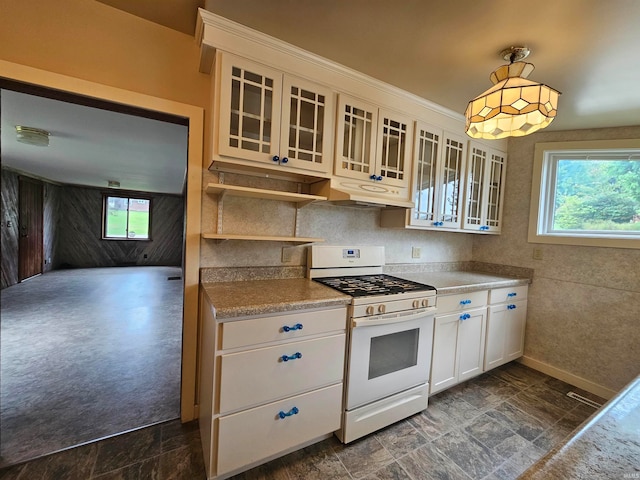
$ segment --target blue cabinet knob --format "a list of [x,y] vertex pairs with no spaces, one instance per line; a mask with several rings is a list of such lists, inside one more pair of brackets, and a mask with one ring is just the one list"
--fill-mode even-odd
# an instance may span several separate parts
[[287,157],[283,157],[281,161],[281,163],[285,164],[288,163],[289,159]]
[[280,159],[279,156],[275,155],[272,158],[272,160],[275,162],[279,162]]
[[507,294],[508,299],[509,298],[516,297],[517,295],[517,293],[515,292],[511,292]]
[[294,406],[289,412],[280,411],[277,416],[281,419],[283,419],[290,416],[295,415],[299,413],[299,409],[298,408]]
[[370,179],[375,181],[376,180],[376,176],[377,175],[373,174],[371,175],[370,175],[369,179],[370,177]]
[[433,226],[442,226],[445,224],[441,221],[435,221],[437,222],[433,222]]
[[284,355],[283,355],[279,358],[284,362],[286,362],[290,360],[293,360],[302,358],[302,354],[299,352],[297,352],[290,356]]
[[467,300],[462,300],[460,301],[460,305],[468,305],[472,303],[473,302],[469,299],[465,299]]
[[462,315],[460,315],[459,319],[462,320],[466,320],[472,317],[471,316],[471,315],[467,313],[466,313]]
[[383,179],[383,177],[382,176],[378,176],[374,179],[377,181],[382,181]]
[[517,306],[512,304],[508,305],[507,304],[507,309],[512,310],[517,308]]

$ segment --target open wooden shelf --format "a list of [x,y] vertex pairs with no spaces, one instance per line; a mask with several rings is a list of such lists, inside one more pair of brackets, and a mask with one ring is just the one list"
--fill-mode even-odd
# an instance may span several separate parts
[[324,242],[324,239],[320,238],[304,237],[299,237],[291,236],[287,237],[283,236],[273,236],[251,235],[225,234],[209,233],[203,233],[201,238],[218,241],[229,240],[238,240],[261,241],[272,241],[287,242],[301,244],[320,242]]
[[216,183],[209,183],[206,187],[206,193],[218,195],[222,194],[226,195],[256,198],[271,200],[294,202],[299,206],[303,206],[316,201],[326,201],[327,197],[315,195],[286,192],[265,189],[261,189],[241,186]]

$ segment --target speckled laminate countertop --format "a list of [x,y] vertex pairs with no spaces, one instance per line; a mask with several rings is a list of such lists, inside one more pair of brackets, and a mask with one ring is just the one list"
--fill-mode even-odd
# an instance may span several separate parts
[[[217,318],[222,321],[238,317],[282,312],[296,310],[346,305],[350,303],[350,297],[318,283],[306,278],[275,278],[273,279],[228,281],[224,282],[207,282],[201,284],[210,302],[214,306]],[[462,271],[450,272],[388,272],[391,275],[435,286],[440,294],[463,293],[476,290],[529,284],[529,279],[508,277],[482,273]]]
[[306,278],[290,278],[288,279],[277,279],[221,282],[203,283],[201,286],[215,309],[216,318],[222,321],[239,317],[314,308],[323,308],[346,305],[350,303],[351,297],[340,293],[330,288]]
[[451,272],[414,272],[410,273],[396,272],[389,274],[402,278],[434,286],[436,288],[439,295],[443,295],[461,293],[466,293],[471,291],[515,286],[522,285],[528,285],[531,281],[527,278],[521,278],[500,276],[486,273],[463,271],[455,271]]
[[523,474],[519,479],[534,480],[561,479],[640,479],[640,375],[597,412],[560,445],[553,449]]

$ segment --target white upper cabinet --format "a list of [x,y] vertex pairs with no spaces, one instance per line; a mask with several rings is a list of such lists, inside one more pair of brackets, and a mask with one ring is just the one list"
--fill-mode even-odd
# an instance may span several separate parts
[[300,170],[310,174],[316,173],[320,176],[329,176],[331,169],[331,154],[334,111],[334,92],[330,89],[233,55],[224,53],[220,57],[216,131],[214,137],[217,154],[222,157],[228,157],[242,161],[255,162],[288,171]]
[[439,128],[416,121],[413,155],[412,190],[414,202],[413,208],[405,212],[397,209],[383,210],[380,223],[384,227],[403,227],[433,229],[446,229],[459,230],[461,225],[465,164],[466,141],[463,137],[444,132]]
[[463,229],[483,233],[499,233],[501,229],[502,208],[503,202],[506,167],[506,154],[496,150],[488,148],[474,142],[470,142],[466,179]]
[[408,187],[411,162],[411,141],[413,121],[399,114],[382,109],[375,105],[340,93],[338,103],[338,118],[336,130],[336,149],[335,174],[341,176],[386,186]]

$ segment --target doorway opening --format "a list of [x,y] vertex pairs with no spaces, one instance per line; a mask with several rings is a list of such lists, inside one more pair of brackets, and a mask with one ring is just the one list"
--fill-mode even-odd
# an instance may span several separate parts
[[[190,347],[184,352],[182,337],[193,328],[193,314],[186,305],[187,288],[193,285],[193,258],[185,247],[185,232],[194,229],[186,214],[189,207],[189,189],[184,185],[180,194],[159,195],[164,200],[151,202],[164,208],[151,225],[151,229],[164,226],[178,236],[179,249],[177,262],[152,262],[156,251],[140,254],[141,262],[126,260],[128,253],[138,257],[137,246],[120,242],[90,237],[104,248],[83,250],[81,236],[75,228],[53,234],[65,237],[61,249],[74,252],[76,257],[61,257],[46,225],[47,206],[51,196],[58,198],[53,202],[66,227],[84,224],[83,214],[96,193],[102,196],[105,190],[92,186],[62,183],[20,168],[6,169],[2,160],[3,202],[17,192],[5,189],[6,180],[16,175],[20,186],[17,190],[26,194],[31,185],[43,192],[39,201],[33,192],[24,209],[19,204],[16,210],[33,210],[33,204],[45,207],[39,216],[46,221],[32,227],[42,235],[27,234],[36,252],[24,255],[33,265],[31,270],[18,261],[16,285],[2,290],[2,328],[14,326],[10,335],[3,332],[2,339],[12,342],[18,355],[13,357],[3,344],[1,387],[9,386],[14,390],[7,394],[17,400],[3,413],[2,430],[12,426],[5,418],[18,418],[42,445],[24,449],[30,442],[20,437],[23,451],[3,452],[0,467],[158,422],[178,417],[188,421],[194,416],[184,404],[194,405],[193,378],[184,376],[184,360],[195,354]],[[129,115],[142,113],[144,118],[171,120],[190,129],[189,118],[109,101],[12,81],[3,82],[1,86],[67,102]],[[11,268],[4,268],[11,252],[5,250],[3,237],[2,262],[3,288],[14,276]],[[125,252],[111,265],[101,265],[101,250]],[[199,164],[202,157],[189,159],[186,147],[182,159],[184,184],[187,177],[187,162]],[[170,362],[160,365],[148,352],[170,352]],[[151,242],[160,253],[170,248],[152,231]],[[31,389],[24,383],[8,382],[13,374],[31,380]],[[3,447],[18,436],[0,430]],[[172,386],[159,393],[150,391],[164,382]],[[46,274],[21,283],[39,268]],[[69,410],[78,422],[60,421]],[[127,396],[126,405],[118,405],[115,399]],[[50,418],[37,416],[37,410],[48,411]],[[173,203],[171,220],[167,218],[168,203]],[[24,307],[32,309],[31,314],[15,313]],[[79,208],[76,216],[69,209],[69,204]],[[166,400],[152,405],[152,396]],[[24,246],[19,242],[18,251],[28,252]],[[87,426],[101,425],[91,433]],[[78,236],[75,246],[68,238]],[[118,89],[108,89],[118,98]],[[188,346],[193,342],[187,335],[185,342]],[[34,383],[38,373],[46,374]],[[167,321],[156,322],[163,315]],[[82,257],[90,264],[82,264]],[[22,226],[18,217],[15,224]]]

